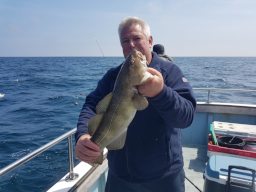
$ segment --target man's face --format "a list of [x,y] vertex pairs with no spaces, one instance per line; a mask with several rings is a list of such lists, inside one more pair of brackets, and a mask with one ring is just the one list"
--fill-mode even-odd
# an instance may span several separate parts
[[143,32],[141,27],[137,24],[133,24],[129,26],[124,28],[121,34],[120,40],[123,51],[124,56],[125,58],[130,54],[131,50],[136,49],[146,56],[148,63],[150,63],[152,58],[151,52],[152,44],[152,37],[148,38],[146,36]]

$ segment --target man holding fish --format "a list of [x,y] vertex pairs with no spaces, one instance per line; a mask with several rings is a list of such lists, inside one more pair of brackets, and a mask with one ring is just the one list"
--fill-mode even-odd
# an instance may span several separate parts
[[153,43],[149,25],[145,22],[137,17],[128,17],[121,22],[118,29],[120,41],[125,59],[124,63],[117,67],[109,70],[98,83],[96,89],[87,96],[85,103],[79,117],[76,135],[76,156],[81,160],[90,163],[102,163],[102,151],[105,146],[108,150],[108,163],[109,169],[105,192],[111,192],[185,192],[184,181],[185,177],[183,167],[183,161],[181,141],[181,129],[187,127],[192,123],[196,105],[195,99],[193,95],[191,87],[181,71],[177,66],[170,61],[163,60],[155,53],[151,51]]

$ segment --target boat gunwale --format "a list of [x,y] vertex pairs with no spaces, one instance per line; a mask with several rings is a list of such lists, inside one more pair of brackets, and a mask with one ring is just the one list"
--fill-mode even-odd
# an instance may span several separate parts
[[197,102],[197,105],[196,112],[201,112],[214,113],[231,114],[242,115],[246,115],[255,116],[256,114],[256,105],[250,104],[232,103],[228,103],[210,102],[211,103],[203,102]]

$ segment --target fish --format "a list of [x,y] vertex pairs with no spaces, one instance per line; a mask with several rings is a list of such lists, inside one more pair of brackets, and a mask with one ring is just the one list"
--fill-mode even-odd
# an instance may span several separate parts
[[[88,123],[88,129],[91,136],[91,140],[98,145],[102,152],[105,147],[109,150],[115,150],[122,149],[125,143],[127,131],[129,125],[133,119],[137,111],[146,109],[148,105],[148,102],[145,96],[141,95],[138,91],[136,87],[142,84],[153,76],[147,70],[147,62],[146,58],[139,50],[133,49],[129,55],[122,64],[121,68],[117,76],[114,86],[113,91],[106,95],[103,99],[99,101],[96,107],[96,115],[91,118]],[[103,160],[103,153],[94,163],[101,164]]]

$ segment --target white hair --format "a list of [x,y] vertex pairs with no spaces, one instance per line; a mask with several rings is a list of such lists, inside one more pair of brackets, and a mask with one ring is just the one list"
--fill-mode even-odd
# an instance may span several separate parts
[[124,28],[128,26],[133,24],[137,24],[141,27],[143,32],[146,36],[148,39],[151,35],[150,28],[148,24],[144,21],[141,19],[137,17],[127,17],[123,19],[119,25],[118,30],[119,37],[121,40],[121,34]]

